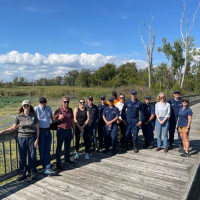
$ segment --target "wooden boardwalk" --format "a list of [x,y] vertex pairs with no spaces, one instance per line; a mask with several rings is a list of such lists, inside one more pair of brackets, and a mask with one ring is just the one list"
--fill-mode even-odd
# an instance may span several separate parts
[[114,156],[110,153],[106,154],[106,155],[101,152],[98,153],[90,152],[90,160],[86,161],[83,153],[79,161],[75,160],[75,166],[73,167],[65,165],[63,171],[59,173],[59,176],[51,177],[44,177],[43,172],[39,172],[38,179],[37,181],[28,180],[21,182],[13,181],[2,186],[0,186],[0,199],[15,199],[20,200],[31,199],[59,199],[70,199],[75,200],[80,199],[109,200],[113,199],[118,200],[130,199],[147,200],[159,199],[160,200],[175,200],[186,199],[199,164],[200,158],[200,125],[199,121],[200,117],[200,103],[191,107],[194,113],[190,135],[191,157],[187,158],[181,157],[178,151],[177,138],[177,133],[174,149],[165,154],[162,149],[159,153],[154,150],[142,149],[143,141],[143,137],[140,130],[139,141],[140,152],[136,154],[131,150],[126,153],[122,153],[120,147],[118,150],[118,154]]

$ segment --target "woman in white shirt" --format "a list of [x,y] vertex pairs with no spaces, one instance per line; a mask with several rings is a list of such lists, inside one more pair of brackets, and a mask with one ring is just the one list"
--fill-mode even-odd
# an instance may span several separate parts
[[157,98],[157,102],[155,106],[156,121],[157,139],[157,146],[156,150],[158,151],[161,150],[161,135],[163,131],[164,143],[163,141],[164,152],[166,152],[168,151],[167,146],[167,134],[169,125],[170,109],[170,104],[166,102],[166,96],[165,94],[161,92],[158,96]]

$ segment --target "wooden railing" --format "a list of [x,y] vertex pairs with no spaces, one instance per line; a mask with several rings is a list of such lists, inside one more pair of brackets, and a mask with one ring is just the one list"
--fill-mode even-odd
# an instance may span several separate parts
[[[13,131],[11,132],[6,132],[2,134],[0,134],[0,183],[13,177],[19,174],[19,168],[18,170],[19,164],[18,166],[19,160],[18,150],[17,139],[17,135],[18,135],[17,131]],[[56,131],[52,131],[52,141],[51,156],[51,160],[55,159],[56,141]],[[190,103],[190,105],[193,105],[200,102],[200,94],[196,95],[183,96],[189,99]],[[73,138],[71,145],[71,152],[75,150],[75,141]],[[38,152],[37,154],[37,159],[38,157],[37,166],[41,165],[40,164],[40,162]],[[83,140],[81,139],[80,143],[80,147],[84,146],[83,145]],[[62,153],[63,155],[64,153],[64,146],[63,144]],[[28,163],[28,159],[27,157],[27,161]]]

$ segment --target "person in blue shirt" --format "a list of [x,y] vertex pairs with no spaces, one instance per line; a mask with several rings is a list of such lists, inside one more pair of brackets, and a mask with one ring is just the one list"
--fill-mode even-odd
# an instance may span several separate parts
[[105,100],[105,96],[102,95],[100,98],[101,103],[98,105],[99,113],[98,129],[98,135],[99,143],[99,147],[103,147],[103,132],[105,125],[105,123],[102,117],[102,115],[104,108],[108,106],[108,105]]
[[[144,119],[144,114],[142,102],[137,99],[137,92],[136,90],[132,90],[131,93],[131,99],[125,102],[123,107],[121,116],[123,120],[125,126],[127,126],[126,132],[125,135],[125,147],[124,151],[126,152],[128,149],[128,144],[130,136],[131,131],[132,129],[133,137],[133,144],[134,152],[137,153],[138,153],[137,145],[138,139],[139,126],[141,125]],[[139,121],[139,112],[141,112],[140,119]]]
[[104,153],[106,153],[109,151],[110,143],[110,139],[111,137],[112,147],[112,153],[113,155],[116,154],[116,147],[117,143],[118,129],[117,120],[119,119],[120,113],[118,108],[114,106],[114,98],[112,97],[110,97],[108,98],[109,106],[104,108],[103,113],[103,119],[105,122],[104,136],[104,140],[105,148]]
[[50,106],[47,105],[47,101],[45,97],[41,97],[39,100],[39,105],[34,108],[35,111],[39,120],[39,128],[40,132],[39,141],[39,151],[41,163],[45,171],[44,173],[47,175],[56,175],[57,173],[53,170],[52,170],[50,162],[50,153],[51,147],[52,137],[50,129],[50,121],[52,117],[52,111],[50,107]]
[[[171,115],[169,119],[169,145],[168,150],[172,150],[173,148],[174,139],[174,135],[176,127],[178,116],[179,111],[182,106],[182,99],[180,97],[180,92],[179,90],[175,90],[174,93],[174,98],[168,100],[169,105],[170,103],[171,109]],[[179,132],[177,128],[178,138],[179,149],[183,149],[182,140]]]
[[153,133],[155,126],[155,108],[153,104],[151,104],[151,96],[147,95],[145,98],[145,103],[143,103],[143,106],[145,118],[141,126],[143,134],[145,140],[145,144],[144,147],[149,149],[153,149],[154,147],[154,133]]
[[185,98],[183,98],[182,101],[182,106],[179,110],[178,117],[178,129],[180,133],[183,143],[183,145],[184,149],[180,149],[179,152],[184,153],[180,155],[183,157],[188,157],[190,156],[189,151],[189,134],[191,123],[193,113],[191,109],[189,107],[189,100]]

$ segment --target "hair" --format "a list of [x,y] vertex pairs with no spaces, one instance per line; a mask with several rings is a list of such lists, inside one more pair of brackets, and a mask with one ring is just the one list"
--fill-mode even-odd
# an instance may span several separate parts
[[68,96],[64,96],[63,95],[62,100],[64,99],[66,99],[70,100]]
[[82,99],[85,103],[85,99],[84,98],[80,98],[79,101],[79,103]]
[[119,96],[123,95],[125,99],[125,95],[121,93]]
[[160,96],[163,95],[164,95],[165,99],[164,101],[166,101],[167,98],[166,97],[165,93],[161,92],[160,92],[157,97],[157,102],[160,102]]
[[[18,110],[18,113],[17,114],[23,113],[24,111],[24,109],[22,105]],[[35,111],[32,105],[30,105],[30,112],[36,113],[35,112]]]

